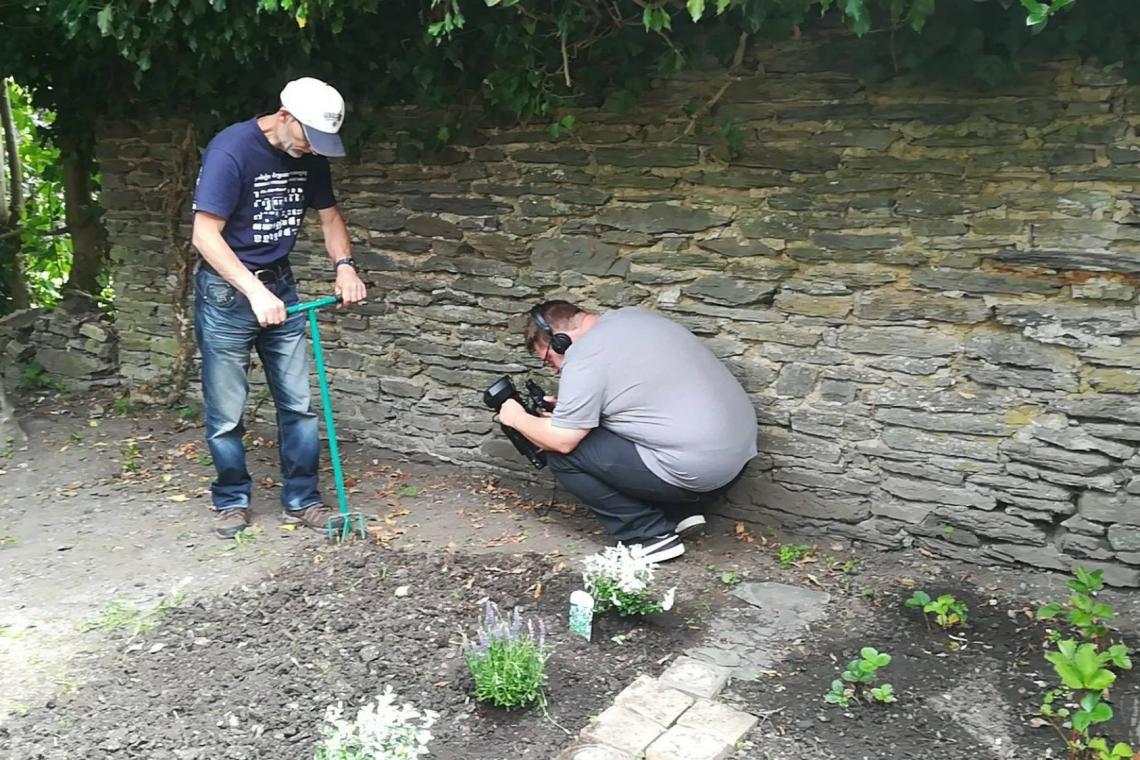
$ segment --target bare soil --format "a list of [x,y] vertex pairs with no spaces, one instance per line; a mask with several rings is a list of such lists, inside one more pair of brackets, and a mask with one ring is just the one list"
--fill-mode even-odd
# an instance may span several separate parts
[[[0,558],[6,574],[0,589],[0,758],[178,759],[312,757],[325,706],[339,700],[354,706],[391,684],[402,700],[442,713],[430,748],[440,758],[552,757],[637,674],[657,675],[677,656],[697,645],[712,620],[740,601],[729,593],[736,582],[774,580],[829,592],[828,616],[780,648],[790,652],[757,682],[733,681],[722,697],[763,717],[736,754],[737,758],[1063,758],[1058,737],[1031,722],[1052,676],[1040,652],[1045,629],[1026,614],[1042,601],[1064,597],[1064,578],[1055,574],[969,566],[908,552],[887,554],[837,541],[816,542],[809,557],[782,568],[778,547],[795,539],[763,534],[755,527],[712,519],[709,535],[660,571],[663,587],[677,586],[677,609],[643,620],[601,617],[590,644],[565,632],[568,594],[580,585],[580,559],[607,543],[588,514],[559,494],[547,512],[552,491],[353,445],[343,446],[352,506],[368,516],[369,541],[330,547],[318,533],[286,529],[279,516],[275,435],[268,421],[254,422],[248,441],[255,480],[255,530],[246,542],[224,542],[212,537],[207,487],[213,473],[193,410],[115,410],[113,395],[18,396],[30,444],[0,459]],[[547,709],[507,711],[476,705],[457,645],[472,632],[487,599],[545,621],[552,630]],[[893,706],[833,708],[821,700],[832,679],[867,644],[895,656],[886,674],[900,698]],[[969,628],[949,633],[929,626],[901,601],[916,587],[959,595],[970,607]],[[1104,732],[1140,744],[1140,677],[1126,672],[1111,692],[1117,716]],[[1136,645],[1140,611],[1134,593],[1107,592],[1102,597],[1116,607],[1126,641]],[[329,473],[325,496],[336,498]]]

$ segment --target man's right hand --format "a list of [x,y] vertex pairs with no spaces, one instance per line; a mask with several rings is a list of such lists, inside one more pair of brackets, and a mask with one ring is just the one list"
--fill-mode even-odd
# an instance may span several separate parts
[[286,308],[283,302],[261,284],[258,289],[248,295],[251,308],[261,326],[265,327],[283,324],[286,319]]

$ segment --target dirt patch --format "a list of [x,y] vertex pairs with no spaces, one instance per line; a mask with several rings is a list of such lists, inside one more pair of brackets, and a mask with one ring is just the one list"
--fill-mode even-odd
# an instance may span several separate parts
[[[0,455],[0,559],[6,575],[0,587],[0,724],[57,693],[70,693],[85,681],[87,668],[84,659],[104,646],[97,632],[80,633],[83,627],[103,619],[108,606],[144,615],[177,591],[190,603],[260,579],[289,559],[323,543],[315,532],[287,530],[280,517],[278,464],[274,429],[268,420],[252,420],[247,437],[250,470],[254,477],[254,534],[240,545],[213,537],[208,487],[214,474],[195,410],[133,409],[124,415],[111,392],[69,396],[43,394],[19,398],[29,444]],[[538,488],[531,497],[479,473],[405,459],[345,442],[343,449],[351,506],[366,514],[372,538],[390,547],[459,550],[471,553],[517,551],[588,553],[600,546],[596,526],[584,511],[557,500],[551,512],[536,511],[537,500],[547,505],[552,491]],[[327,459],[321,487],[330,499],[336,495]]]
[[[433,758],[551,757],[570,740],[565,729],[574,732],[640,672],[658,671],[670,654],[684,650],[698,635],[679,614],[661,614],[645,620],[600,617],[592,644],[568,634],[565,623],[567,595],[580,585],[580,574],[560,559],[533,554],[417,554],[360,545],[312,552],[255,587],[235,589],[217,599],[176,610],[151,634],[120,643],[83,688],[11,723],[5,743],[21,758],[244,758],[301,757],[312,753],[325,707],[337,701],[358,705],[391,684],[402,700],[442,713],[431,746]],[[524,615],[546,621],[550,630],[549,715],[535,709],[512,712],[477,705],[458,645],[463,631],[472,632],[485,599],[523,608]]]
[[[969,607],[968,626],[944,630],[903,604],[909,593],[889,578],[864,578],[873,594],[841,597],[827,620],[817,625],[795,654],[774,666],[767,679],[734,683],[725,696],[764,718],[748,739],[755,756],[787,760],[841,758],[940,758],[962,760],[1064,757],[1063,746],[1051,729],[1030,724],[1040,708],[1042,693],[1058,684],[1051,667],[1042,657],[1045,628],[1032,619],[1033,603],[976,586],[969,578],[942,579],[939,584],[924,586],[930,594],[952,593]],[[893,656],[880,681],[892,683],[899,701],[891,705],[853,705],[848,710],[824,704],[822,696],[844,668],[867,645]],[[1140,718],[1140,681],[1133,672],[1124,672],[1112,690],[1115,718],[1095,731],[1120,741],[1135,740],[1135,727]]]

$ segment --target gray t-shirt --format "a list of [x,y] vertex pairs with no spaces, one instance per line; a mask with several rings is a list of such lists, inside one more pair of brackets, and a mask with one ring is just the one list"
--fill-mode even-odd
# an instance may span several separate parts
[[552,425],[573,430],[602,427],[635,443],[645,466],[664,481],[692,491],[707,492],[727,484],[756,453],[757,424],[754,406],[737,380],[703,342],[685,328],[653,312],[635,306],[605,312],[591,329],[566,352]]

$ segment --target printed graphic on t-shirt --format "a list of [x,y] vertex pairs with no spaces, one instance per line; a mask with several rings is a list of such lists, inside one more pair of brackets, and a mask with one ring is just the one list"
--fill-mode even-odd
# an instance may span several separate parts
[[263,173],[256,176],[253,183],[253,211],[252,228],[254,244],[271,244],[283,239],[297,236],[305,214],[305,188],[308,177],[308,170],[292,170],[294,171]]

